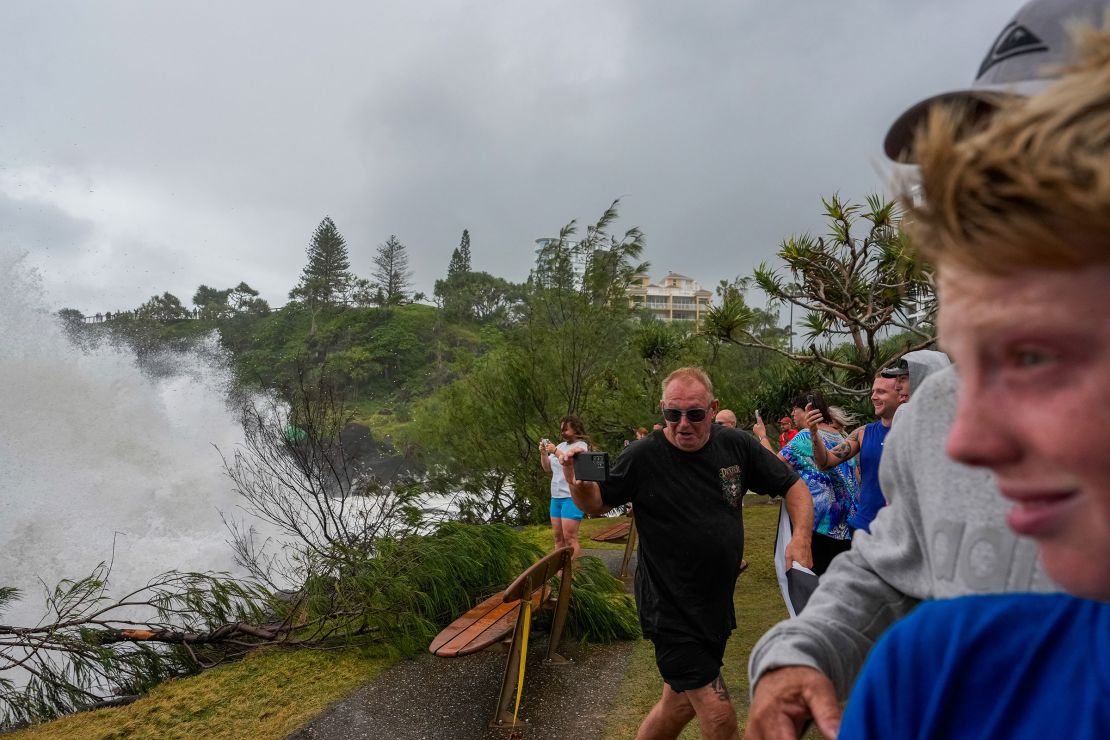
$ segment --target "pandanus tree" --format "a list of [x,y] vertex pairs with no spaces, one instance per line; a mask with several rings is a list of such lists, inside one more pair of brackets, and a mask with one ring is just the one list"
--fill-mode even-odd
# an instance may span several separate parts
[[[795,235],[782,242],[777,254],[783,265],[760,264],[753,273],[754,282],[768,297],[771,306],[791,306],[802,311],[803,345],[795,349],[766,339],[759,330],[759,314],[736,293],[726,295],[721,305],[710,311],[702,332],[712,340],[773,351],[816,370],[824,384],[841,393],[856,396],[866,395],[874,374],[908,351],[926,348],[936,342],[934,329],[935,295],[931,268],[914,253],[900,227],[900,212],[896,203],[871,194],[865,206],[848,202],[835,195],[822,201],[830,232],[823,236]],[[904,340],[893,346],[885,340],[899,334]]]

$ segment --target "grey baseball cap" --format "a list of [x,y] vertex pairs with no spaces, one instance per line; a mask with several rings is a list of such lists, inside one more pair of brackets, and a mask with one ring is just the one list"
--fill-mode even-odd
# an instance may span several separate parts
[[913,105],[898,117],[889,129],[884,141],[884,149],[888,157],[896,161],[909,162],[911,145],[918,127],[930,108],[937,103],[958,103],[968,106],[972,115],[987,111],[995,105],[1000,96],[1014,95],[1029,96],[1041,90],[1060,74],[1061,66],[1072,61],[1073,47],[1071,28],[1077,22],[1099,27],[1103,25],[1110,0],[1031,0],[1018,10],[1015,16],[1002,30],[988,51],[970,87],[929,97]]

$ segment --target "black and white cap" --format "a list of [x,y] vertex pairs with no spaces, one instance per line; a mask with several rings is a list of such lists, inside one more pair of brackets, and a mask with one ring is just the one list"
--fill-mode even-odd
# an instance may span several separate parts
[[910,374],[907,358],[901,357],[896,362],[880,371],[880,375],[885,378],[896,378],[906,376]]
[[884,149],[888,157],[897,161],[908,161],[909,150],[918,126],[931,106],[937,103],[961,102],[974,107],[990,108],[998,95],[1032,95],[1044,88],[1060,74],[1061,67],[1072,60],[1073,44],[1071,29],[1074,23],[1081,22],[1101,28],[1110,0],[1031,0],[1020,9],[998,36],[984,58],[970,87],[933,96],[919,102],[908,109],[892,124],[884,140]]

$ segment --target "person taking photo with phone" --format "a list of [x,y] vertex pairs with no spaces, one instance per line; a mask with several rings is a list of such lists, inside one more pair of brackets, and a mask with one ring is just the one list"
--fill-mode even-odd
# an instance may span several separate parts
[[572,547],[575,559],[581,555],[581,550],[578,535],[583,513],[575,504],[571,497],[570,489],[557,455],[572,450],[587,450],[589,445],[583,423],[576,415],[566,415],[560,421],[560,430],[562,441],[557,445],[546,439],[542,439],[539,446],[541,467],[551,475],[550,494],[551,492],[550,515],[556,550],[563,547]]
[[582,452],[574,448],[559,456],[575,502],[585,513],[600,514],[625,503],[633,503],[640,540],[635,587],[640,622],[645,636],[654,643],[657,665],[664,682],[661,698],[641,724],[638,738],[674,738],[696,716],[704,739],[738,738],[737,720],[720,671],[726,643],[736,623],[733,601],[744,545],[741,501],[747,491],[785,498],[785,504],[799,527],[787,546],[787,558],[810,568],[813,504],[808,489],[788,467],[760,446],[751,433],[712,423],[719,407],[709,377],[699,368],[689,367],[677,370],[664,380],[660,407],[667,426],[624,450],[603,482],[579,481],[574,474],[574,458]]
[[[848,520],[855,511],[859,498],[859,487],[851,459],[830,469],[820,469],[815,462],[813,452],[818,442],[827,448],[834,448],[843,443],[846,438],[835,426],[828,406],[823,396],[815,391],[796,395],[792,402],[792,414],[795,421],[803,430],[794,436],[778,453],[778,457],[800,475],[812,494],[814,503],[813,536],[814,573],[819,576],[824,573],[835,556],[851,548],[851,531]],[[760,417],[753,429],[763,446],[769,449],[765,427]]]

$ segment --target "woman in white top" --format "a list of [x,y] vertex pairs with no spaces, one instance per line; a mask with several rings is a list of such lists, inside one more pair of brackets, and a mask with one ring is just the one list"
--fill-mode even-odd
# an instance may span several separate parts
[[551,495],[550,516],[554,534],[556,548],[572,547],[576,558],[582,553],[578,540],[578,533],[583,513],[573,502],[569,487],[555,453],[578,448],[587,449],[588,443],[583,424],[577,416],[567,415],[560,420],[560,428],[563,441],[556,445],[547,440],[540,440],[540,461],[544,471],[551,474]]

